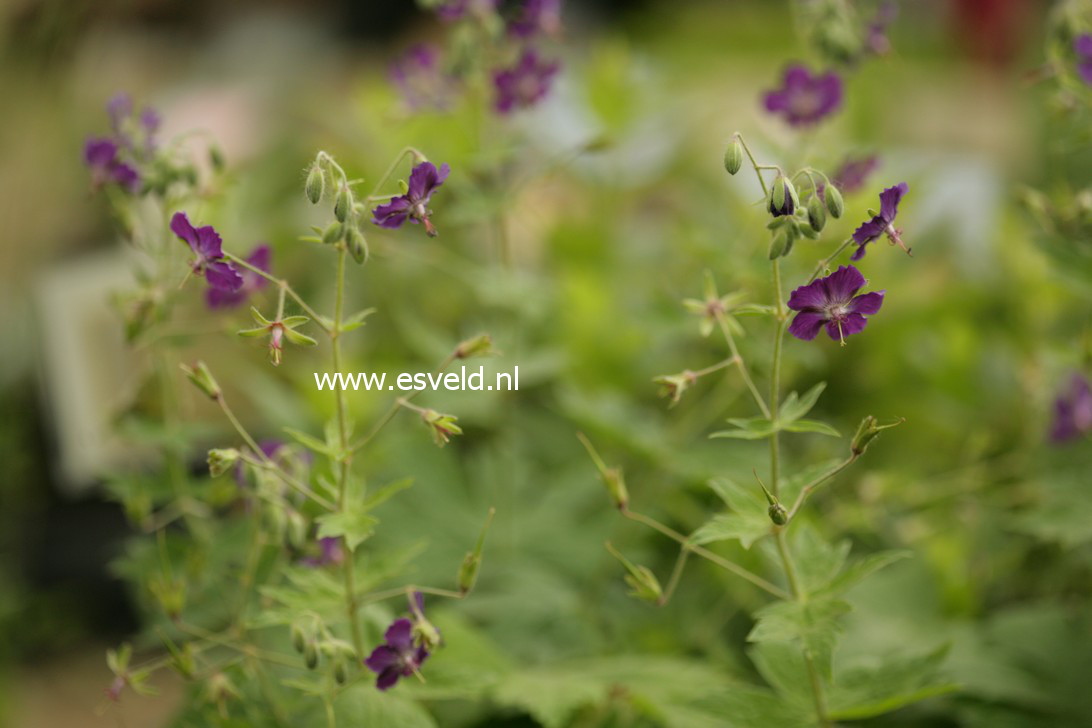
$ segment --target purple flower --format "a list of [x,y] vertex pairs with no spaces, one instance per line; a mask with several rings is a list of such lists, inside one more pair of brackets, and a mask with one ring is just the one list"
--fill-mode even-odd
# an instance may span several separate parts
[[193,227],[184,212],[178,212],[172,217],[170,228],[182,241],[188,244],[197,257],[191,266],[195,274],[204,275],[210,286],[231,291],[238,291],[243,286],[243,277],[228,263],[224,260],[221,238],[212,226]]
[[1088,85],[1092,86],[1092,34],[1085,33],[1077,37],[1074,42],[1074,49],[1078,57],[1078,72],[1083,81]]
[[400,617],[391,624],[384,635],[386,643],[375,648],[371,654],[364,662],[369,669],[378,674],[376,687],[383,692],[396,684],[399,679],[417,673],[429,655],[429,651],[424,644],[415,644],[412,621]]
[[432,46],[418,44],[409,49],[390,66],[389,79],[400,91],[408,107],[413,110],[424,108],[443,109],[450,105],[455,78],[441,68],[439,50]]
[[122,93],[118,93],[109,100],[106,105],[106,109],[107,113],[110,118],[112,128],[117,135],[121,136],[124,123],[132,113],[133,107],[132,101],[128,94]]
[[[263,454],[270,459],[274,459],[279,451],[283,446],[282,442],[275,440],[265,440],[258,443]],[[235,466],[234,475],[235,480],[240,489],[246,486],[246,476],[245,463],[240,460]]]
[[844,346],[846,337],[863,331],[867,322],[866,316],[877,314],[883,302],[884,291],[856,294],[867,283],[862,274],[853,266],[843,266],[829,276],[818,279],[793,291],[788,302],[788,307],[797,312],[788,330],[796,338],[810,341],[816,337],[824,323],[831,340],[839,340]]
[[[242,284],[237,290],[233,290],[212,286],[206,290],[206,304],[211,308],[228,308],[235,307],[245,302],[250,295],[264,288],[268,282],[265,278],[254,272],[244,268],[240,274],[242,278]],[[271,251],[268,245],[260,244],[244,259],[250,264],[266,273],[270,272],[270,265]]]
[[329,565],[337,565],[342,563],[344,559],[344,552],[342,548],[342,539],[335,537],[324,537],[319,539],[318,543],[320,552],[318,556],[310,556],[302,559],[300,563],[313,568],[320,568]]
[[1073,373],[1067,388],[1060,392],[1054,404],[1054,420],[1050,435],[1051,442],[1058,444],[1078,438],[1092,430],[1092,390],[1087,379],[1079,373]]
[[880,194],[881,207],[880,212],[858,227],[853,234],[853,239],[859,246],[850,259],[856,261],[862,258],[865,254],[867,244],[877,239],[882,235],[886,235],[891,243],[900,247],[909,254],[910,250],[901,240],[901,230],[894,228],[893,224],[896,217],[900,200],[908,191],[908,184],[904,182],[885,189]]
[[875,16],[868,26],[865,38],[865,47],[871,54],[879,56],[885,55],[890,52],[891,45],[886,33],[888,27],[898,16],[898,5],[892,0],[887,0],[879,7]]
[[97,188],[107,183],[113,182],[125,188],[131,192],[136,192],[140,182],[140,177],[136,170],[128,164],[121,161],[118,155],[118,146],[113,140],[106,138],[91,138],[86,143],[84,149],[84,159],[92,174],[92,185]]
[[782,88],[768,92],[764,98],[764,104],[767,111],[782,114],[791,126],[800,126],[814,124],[837,109],[841,104],[843,96],[843,84],[841,79],[834,71],[819,75],[813,75],[805,66],[797,64],[787,68],[784,74]]
[[524,51],[515,66],[493,72],[493,78],[496,95],[494,107],[498,113],[506,114],[518,109],[529,107],[541,100],[548,93],[553,78],[559,70],[559,63],[543,61],[534,50],[529,49]]
[[453,22],[461,19],[469,15],[484,15],[494,10],[499,0],[446,0],[434,8],[438,16],[444,21]]
[[518,13],[508,24],[508,31],[511,35],[522,38],[527,38],[541,32],[547,35],[557,35],[561,29],[561,0],[525,0]]
[[880,165],[880,158],[875,155],[856,158],[847,158],[834,174],[831,179],[841,192],[845,194],[852,194],[863,187],[867,179]]
[[391,229],[399,228],[407,219],[416,224],[423,224],[429,237],[435,237],[437,232],[430,219],[431,212],[426,208],[434,191],[442,185],[450,171],[449,165],[445,163],[438,170],[432,163],[425,161],[415,166],[410,174],[407,193],[393,198],[386,204],[378,206],[373,212],[373,223],[381,227]]

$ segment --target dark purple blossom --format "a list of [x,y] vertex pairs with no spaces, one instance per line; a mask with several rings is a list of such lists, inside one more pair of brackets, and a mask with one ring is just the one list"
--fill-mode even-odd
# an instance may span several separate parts
[[170,228],[182,241],[188,244],[196,256],[192,266],[193,272],[198,275],[204,275],[210,286],[236,292],[243,286],[243,277],[224,259],[221,238],[211,225],[194,228],[184,212],[178,212],[172,217]]
[[106,138],[92,138],[87,141],[84,148],[84,159],[92,174],[92,185],[97,188],[108,183],[115,183],[131,192],[135,192],[139,188],[140,178],[139,174],[132,166],[120,160],[118,146],[113,140]]
[[399,679],[417,673],[429,655],[429,651],[424,644],[415,644],[413,624],[410,619],[399,618],[390,625],[385,634],[385,644],[376,647],[364,663],[369,669],[378,674],[376,684],[379,690],[384,691],[396,684]]
[[416,224],[423,224],[429,237],[437,236],[437,232],[430,219],[430,212],[427,207],[432,195],[444,182],[450,171],[449,165],[445,163],[438,170],[432,163],[425,161],[415,166],[411,173],[406,194],[392,198],[388,203],[378,206],[373,212],[373,223],[381,227],[390,229],[399,228],[407,219]]
[[525,0],[522,4],[517,13],[508,24],[508,31],[511,35],[522,38],[532,37],[540,32],[550,36],[559,34],[561,29],[561,0]]
[[851,194],[861,189],[870,175],[874,173],[880,166],[880,158],[874,155],[855,158],[847,158],[832,177],[832,181],[843,194]]
[[1079,373],[1073,373],[1067,387],[1060,392],[1054,403],[1054,419],[1050,435],[1051,442],[1058,444],[1078,438],[1092,431],[1092,390],[1087,379]]
[[389,79],[399,90],[408,107],[413,110],[424,108],[443,109],[450,105],[456,79],[442,68],[439,50],[432,46],[418,44],[410,48],[390,66]]
[[1092,86],[1092,34],[1085,33],[1077,37],[1074,42],[1074,49],[1078,57],[1077,71],[1085,84]]
[[301,564],[314,568],[319,568],[330,565],[338,565],[342,563],[344,559],[344,552],[342,546],[342,539],[335,537],[324,537],[319,539],[318,543],[319,549],[319,554],[315,556],[308,556],[301,560]]
[[866,317],[879,312],[883,301],[885,291],[856,294],[867,283],[862,274],[853,266],[843,266],[829,276],[818,279],[793,291],[788,302],[788,307],[797,312],[789,328],[791,335],[803,340],[813,340],[824,325],[831,339],[839,341],[844,345],[846,337],[863,331],[867,323]]
[[[242,285],[236,290],[225,289],[213,286],[206,290],[206,304],[211,308],[228,308],[235,307],[245,302],[250,295],[266,287],[268,283],[267,279],[249,269],[243,269],[240,273],[242,280]],[[245,258],[246,262],[263,271],[270,273],[271,250],[267,244],[260,244]]]
[[556,62],[542,60],[533,49],[526,49],[514,66],[494,72],[493,77],[496,96],[494,106],[496,111],[503,114],[534,105],[548,94],[553,79],[560,67]]
[[784,74],[782,88],[765,93],[764,104],[767,111],[782,115],[791,126],[802,126],[816,123],[839,108],[843,98],[843,81],[834,71],[819,75],[813,75],[805,66],[797,64],[787,68]]
[[433,8],[438,15],[443,21],[454,22],[468,16],[485,15],[495,10],[499,0],[445,0]]
[[900,247],[909,254],[910,250],[901,240],[901,230],[894,228],[893,224],[897,214],[899,202],[909,189],[907,183],[903,182],[885,189],[880,194],[881,210],[869,220],[858,227],[853,234],[853,240],[859,246],[850,259],[854,261],[861,259],[865,254],[867,244],[877,239],[882,235],[886,235],[891,243]]

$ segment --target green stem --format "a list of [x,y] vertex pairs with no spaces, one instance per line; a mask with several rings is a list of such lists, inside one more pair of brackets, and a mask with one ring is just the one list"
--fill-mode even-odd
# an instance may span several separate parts
[[822,484],[842,471],[855,462],[859,455],[851,454],[846,460],[833,467],[828,471],[804,486],[801,490],[787,515],[787,521],[791,521],[797,513],[811,493]]
[[769,198],[769,192],[766,184],[761,172],[762,166],[758,164],[749,147],[741,135],[737,133],[735,136],[740,142],[751,163],[763,191],[765,197]]
[[728,326],[724,313],[717,311],[716,319],[729,347],[730,352],[743,380],[756,404],[764,417],[769,418],[770,414],[768,407],[758,390],[740,353],[733,336]]
[[333,332],[324,322],[321,316],[315,312],[289,284],[286,280],[278,278],[229,253],[224,253],[224,257],[236,265],[256,274],[277,286],[297,303],[301,308],[323,331],[332,336]]
[[819,262],[807,281],[809,282],[814,281],[822,272],[828,268],[829,264],[839,256],[850,245],[855,241],[852,236],[844,241],[831,255]]
[[683,572],[691,550],[682,545],[667,585],[658,601],[658,606],[664,606],[669,601],[677,586]]
[[[403,407],[403,402],[408,402],[418,394],[420,390],[416,390],[403,396],[396,398],[385,413],[365,436],[352,445],[351,450],[354,453],[368,444],[393,418]],[[455,354],[453,353],[447,356],[436,369],[437,373],[442,372],[456,359]]]
[[[776,424],[778,420],[782,345],[787,318],[784,306],[780,270],[779,259],[773,259],[772,265],[777,323],[776,327],[771,372],[769,403],[769,419]],[[779,434],[776,428],[770,437],[770,490],[775,497],[779,497]]]

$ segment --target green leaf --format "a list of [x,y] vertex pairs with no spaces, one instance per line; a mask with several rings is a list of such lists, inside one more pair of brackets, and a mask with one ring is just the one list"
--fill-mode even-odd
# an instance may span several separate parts
[[770,420],[762,417],[755,417],[746,419],[736,418],[731,418],[727,421],[737,429],[720,431],[710,434],[709,438],[722,438],[754,440],[767,438],[778,430]]
[[782,425],[786,425],[799,419],[808,413],[814,406],[826,386],[826,382],[820,382],[810,388],[801,398],[795,391],[789,394],[782,403],[778,412],[778,420]]
[[377,489],[368,496],[364,503],[364,508],[368,511],[372,510],[399,492],[412,486],[414,482],[413,477],[407,477],[388,484]]
[[287,340],[293,344],[300,346],[313,346],[317,345],[317,341],[311,337],[289,328],[284,328],[284,335]]
[[302,445],[315,452],[334,458],[337,452],[320,440],[310,435],[290,427],[283,427],[284,432]]
[[237,335],[244,337],[251,338],[264,336],[269,333],[268,329],[264,327],[259,327],[257,328],[245,329],[237,331]]
[[838,595],[847,591],[873,573],[893,563],[912,556],[912,552],[905,550],[890,550],[876,553],[855,561],[848,566],[829,582],[819,588],[815,593],[820,594]]
[[763,304],[749,303],[737,306],[732,309],[732,314],[773,315],[776,311],[774,306]]
[[738,539],[743,547],[749,549],[752,543],[771,532],[772,525],[767,511],[768,505],[758,488],[746,488],[737,484],[730,480],[722,478],[710,481],[710,487],[725,501],[731,512],[717,515],[696,530],[689,538],[690,542],[699,545],[718,541]]
[[811,656],[820,673],[829,681],[832,675],[832,655],[841,627],[838,620],[851,609],[847,602],[830,597],[812,597],[807,601],[776,602],[763,608],[756,613],[757,622],[748,636],[748,640],[753,642],[774,641],[799,643]]
[[309,317],[302,315],[294,315],[292,316],[284,317],[281,321],[282,325],[288,328],[295,328],[310,321]]
[[810,595],[821,587],[830,583],[841,570],[849,553],[850,545],[848,540],[832,543],[826,541],[812,524],[805,522],[792,530],[790,545],[799,579],[805,591]]
[[368,514],[367,504],[355,500],[347,501],[341,511],[324,514],[315,519],[319,525],[318,538],[337,537],[344,537],[346,544],[350,551],[355,551],[358,545],[372,535],[379,520]]
[[366,324],[366,319],[371,315],[376,312],[376,308],[368,308],[357,313],[342,322],[341,331],[346,332],[354,330]]
[[951,692],[958,689],[958,685],[937,678],[938,669],[947,652],[947,647],[943,646],[931,652],[920,656],[896,658],[887,657],[874,666],[851,669],[840,673],[839,678],[828,690],[828,703],[831,709],[830,718],[837,720],[858,720],[881,715],[922,699]]
[[800,433],[809,432],[828,435],[835,437],[840,437],[840,433],[828,424],[814,420],[803,420],[798,420],[782,425],[782,429],[787,431]]

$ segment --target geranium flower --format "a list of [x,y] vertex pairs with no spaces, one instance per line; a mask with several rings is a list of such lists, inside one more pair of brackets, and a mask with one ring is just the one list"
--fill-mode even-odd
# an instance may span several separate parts
[[883,302],[885,291],[856,294],[867,283],[862,274],[853,266],[843,266],[828,277],[818,279],[793,291],[788,302],[788,307],[797,312],[788,330],[796,338],[809,341],[815,338],[824,324],[830,339],[840,341],[844,346],[846,337],[863,331],[867,322],[866,316],[873,315],[879,311]]
[[[245,302],[251,294],[261,290],[268,284],[268,280],[260,275],[248,269],[242,269],[240,273],[242,280],[242,284],[236,291],[212,286],[206,290],[206,304],[211,308],[228,308],[235,307]],[[266,273],[270,272],[270,265],[271,251],[268,245],[260,244],[245,258],[247,262]]]
[[1056,444],[1076,439],[1087,433],[1092,432],[1092,390],[1087,379],[1080,374],[1074,373],[1065,389],[1060,392],[1054,403],[1054,419],[1049,439]]
[[377,674],[376,687],[383,692],[396,684],[399,679],[417,673],[430,654],[424,644],[415,644],[413,624],[410,619],[398,618],[390,625],[384,635],[385,643],[375,648],[364,662],[367,667]]
[[455,78],[443,70],[440,63],[440,51],[432,46],[420,44],[411,47],[390,66],[389,79],[399,90],[407,106],[412,110],[424,108],[443,109],[450,105]]
[[1074,42],[1074,49],[1078,57],[1078,62],[1077,69],[1080,76],[1086,84],[1092,86],[1092,34],[1085,33],[1077,37]]
[[516,65],[494,72],[493,78],[496,95],[494,107],[497,113],[506,114],[518,109],[530,107],[545,97],[549,91],[552,80],[560,68],[559,63],[543,61],[534,50],[529,49],[524,51]]
[[527,38],[541,32],[547,35],[557,35],[561,29],[561,0],[526,0],[522,5],[518,13],[508,24],[508,31],[511,35],[522,38]]
[[87,141],[84,148],[84,160],[91,172],[93,186],[97,188],[108,183],[115,183],[131,192],[135,192],[139,188],[140,177],[137,171],[130,165],[121,161],[118,155],[118,146],[113,140],[106,138],[92,138]]
[[843,82],[836,73],[830,72],[820,75],[814,75],[803,65],[795,64],[786,69],[781,88],[767,92],[764,98],[764,104],[767,111],[782,115],[791,126],[802,126],[816,123],[839,108],[843,98]]
[[170,228],[182,241],[188,244],[196,256],[191,268],[196,275],[204,275],[211,287],[235,291],[239,290],[243,284],[243,277],[224,259],[221,238],[211,225],[194,229],[185,212],[176,212],[172,218]]
[[449,165],[445,163],[438,169],[430,162],[422,162],[413,168],[408,182],[406,194],[395,197],[385,204],[377,207],[373,212],[373,223],[381,227],[390,229],[399,228],[407,219],[416,224],[423,224],[429,237],[435,237],[437,232],[430,219],[430,211],[426,208],[432,195],[445,181],[450,171]]
[[870,175],[880,166],[880,159],[875,154],[863,157],[853,158],[847,158],[830,179],[843,194],[851,194],[862,188]]
[[881,192],[880,196],[881,206],[880,212],[857,228],[853,234],[853,238],[859,247],[850,258],[854,261],[861,259],[865,254],[867,244],[877,239],[882,235],[886,235],[892,244],[897,245],[909,254],[910,250],[901,240],[901,230],[894,228],[893,224],[896,217],[900,200],[908,191],[908,183],[902,182]]

